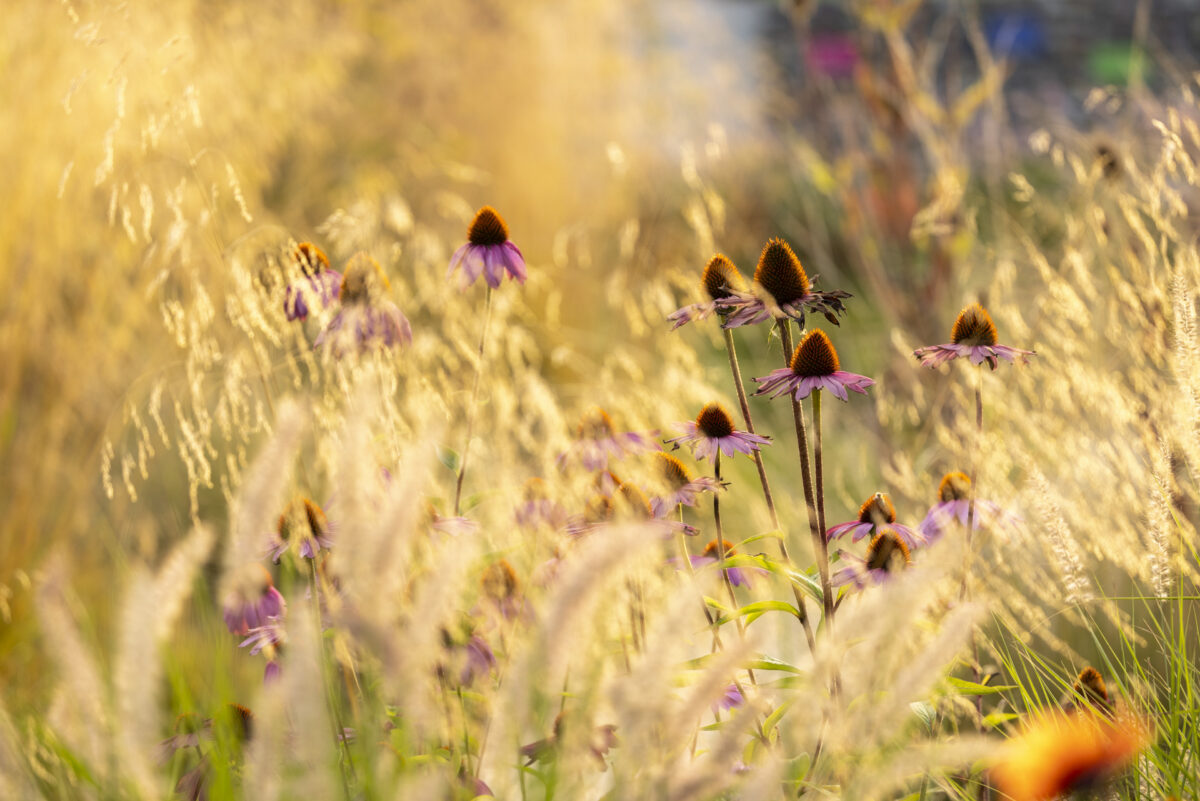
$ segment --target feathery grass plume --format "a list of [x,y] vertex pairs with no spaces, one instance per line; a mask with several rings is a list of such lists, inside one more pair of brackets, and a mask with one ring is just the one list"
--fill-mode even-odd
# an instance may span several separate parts
[[1042,546],[1051,558],[1061,579],[1064,599],[1073,604],[1093,599],[1094,590],[1085,573],[1080,555],[1076,549],[1075,539],[1052,494],[1051,487],[1045,476],[1036,465],[1031,463],[1029,467],[1029,480],[1034,496],[1034,502],[1044,526],[1045,539]]
[[1150,499],[1147,514],[1147,532],[1150,581],[1154,594],[1165,598],[1170,591],[1173,580],[1170,551],[1172,540],[1178,526],[1174,519],[1171,488],[1173,477],[1170,468],[1170,457],[1168,445],[1160,439],[1156,448],[1152,450]]
[[280,404],[275,424],[275,434],[265,445],[248,470],[231,515],[231,532],[225,549],[222,585],[218,595],[225,598],[236,589],[233,583],[242,575],[246,565],[258,562],[262,555],[262,534],[270,528],[277,510],[283,506],[292,459],[299,446],[300,438],[306,427],[306,416],[295,403]]

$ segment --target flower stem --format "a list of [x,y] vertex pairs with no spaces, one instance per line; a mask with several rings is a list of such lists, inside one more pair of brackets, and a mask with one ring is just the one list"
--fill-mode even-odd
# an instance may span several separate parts
[[[739,606],[732,583],[726,568],[726,551],[724,541],[720,510],[719,492],[713,491],[713,500],[714,523],[721,576],[731,603],[731,613],[740,636],[744,637],[745,627],[739,613]],[[721,453],[718,448],[714,457],[714,473],[717,484],[721,485]],[[753,670],[748,668],[747,673],[752,684],[757,686],[756,678]],[[760,735],[762,730],[760,726]]]
[[458,516],[460,512],[461,497],[468,456],[472,438],[475,419],[480,382],[484,364],[484,356],[492,308],[492,289],[489,285],[486,291],[485,312],[484,323],[482,328],[477,352],[478,356],[476,370],[469,407],[466,437],[458,472],[456,483],[454,506],[454,515]]
[[[709,653],[714,653],[723,647],[720,637],[717,621],[713,616],[703,595],[700,594],[702,609],[712,633],[713,642]],[[687,548],[685,536],[681,529],[678,534],[678,540],[681,557],[686,570],[695,587],[695,571]],[[678,506],[679,520],[683,521],[682,503]]]
[[[811,535],[821,581],[824,619],[827,628],[831,626],[834,612],[833,599],[829,571],[827,543],[819,519],[815,500],[805,425],[801,403],[793,397],[792,402],[794,420],[801,466],[802,480]],[[793,349],[791,333],[788,320],[782,319],[777,322],[783,343],[785,366],[788,362]]]
[[970,596],[968,582],[972,559],[972,542],[975,518],[975,511],[977,494],[976,485],[978,478],[979,456],[983,438],[983,414],[981,394],[982,376],[980,375],[975,387],[975,407],[976,415],[975,446],[973,450],[969,477],[968,498],[968,509],[966,539],[966,553],[964,559],[964,569],[960,594],[960,600],[969,600]]
[[319,580],[315,559],[310,561],[312,588],[312,597],[315,619],[318,629],[320,653],[319,657],[320,667],[335,730],[335,741],[341,744],[344,756],[341,761],[343,788],[348,799],[351,795],[351,787],[356,780],[352,757],[345,735],[345,729],[337,696],[336,685],[330,676],[324,652],[324,638],[319,586]]
[[[722,328],[731,370],[746,430],[752,434],[756,433],[751,414],[737,356],[732,330]],[[773,527],[776,531],[780,531],[781,535],[777,540],[782,559],[789,568],[792,564],[785,540],[782,534],[761,451],[757,448],[752,453]],[[805,599],[797,586],[790,582],[801,623],[810,651],[815,647],[815,641],[808,616]]]
[[[814,442],[814,474],[819,528],[823,532],[827,531],[824,498],[823,467],[823,441],[821,413],[823,390],[817,389],[812,392],[811,397],[813,416]],[[828,562],[827,543],[825,537],[821,537],[825,550],[824,559]]]

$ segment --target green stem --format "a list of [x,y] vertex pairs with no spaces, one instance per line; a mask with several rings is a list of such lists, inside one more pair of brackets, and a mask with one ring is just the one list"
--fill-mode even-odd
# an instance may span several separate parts
[[485,317],[478,346],[476,370],[469,407],[466,439],[457,475],[453,515],[458,516],[460,512],[461,497],[468,456],[472,438],[477,406],[478,393],[484,364],[484,356],[492,307],[492,289],[489,285],[486,291],[485,312]]

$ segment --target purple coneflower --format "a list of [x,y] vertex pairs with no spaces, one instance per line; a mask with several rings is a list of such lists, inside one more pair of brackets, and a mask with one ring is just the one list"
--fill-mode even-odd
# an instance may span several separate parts
[[573,516],[567,524],[567,533],[578,538],[604,526],[619,523],[646,523],[668,536],[677,531],[689,536],[698,535],[698,529],[685,523],[656,514],[646,494],[633,483],[625,482],[618,484],[610,497],[597,493],[589,499],[582,514]]
[[479,527],[479,523],[463,516],[441,516],[432,504],[426,502],[426,517],[431,528],[440,533],[455,537],[467,535],[475,533]]
[[714,716],[718,710],[727,711],[731,709],[743,706],[745,703],[745,699],[741,691],[736,683],[727,686],[724,691],[721,697],[713,706]]
[[254,655],[263,654],[267,661],[264,671],[263,684],[269,683],[278,678],[281,672],[278,657],[287,638],[280,619],[276,617],[271,619],[264,625],[252,628],[247,632],[247,636],[237,647],[250,647],[249,654]]
[[654,439],[658,431],[643,434],[631,432],[617,433],[611,418],[603,409],[597,406],[590,409],[584,413],[577,428],[575,442],[568,451],[559,457],[560,465],[564,464],[568,456],[575,456],[587,470],[602,470],[607,468],[610,459],[619,460],[630,454],[659,449]]
[[[956,521],[963,526],[967,526],[970,513],[970,497],[971,481],[967,475],[958,471],[946,473],[939,484],[938,493],[938,501],[929,511],[923,521],[919,524],[918,529],[928,542],[937,541],[944,533],[948,524]],[[976,498],[975,503],[975,513],[974,528],[991,523],[1014,523],[1018,518],[1002,509],[999,505],[991,501]]]
[[837,315],[845,312],[844,300],[852,295],[843,291],[820,292],[812,289],[812,283],[791,248],[784,240],[776,238],[768,241],[762,250],[755,273],[752,293],[737,293],[718,301],[719,307],[729,313],[722,327],[733,328],[774,319],[789,318],[796,319],[803,328],[806,310],[820,311],[833,325],[838,325]]
[[[719,562],[721,558],[719,542],[714,539],[707,544],[701,555],[689,556],[692,566],[696,568]],[[735,586],[750,586],[750,572],[755,572],[765,575],[768,571],[758,568],[725,567],[725,571],[731,584]],[[736,555],[733,544],[727,540],[722,540],[724,555],[726,559]]]
[[667,319],[673,323],[672,331],[694,320],[705,319],[715,311],[720,313],[723,311],[720,304],[727,299],[748,295],[746,282],[734,264],[724,254],[716,254],[708,261],[703,274],[702,289],[711,300],[683,307],[669,315]]
[[546,482],[542,478],[534,477],[526,481],[523,490],[523,502],[515,509],[514,514],[517,524],[523,528],[534,529],[544,525],[553,530],[561,529],[567,522],[567,514],[561,505],[551,498]]
[[317,347],[328,345],[336,356],[349,352],[361,352],[380,347],[389,348],[410,343],[412,339],[411,324],[395,304],[386,297],[391,286],[379,263],[368,254],[360,252],[351,258],[346,267],[342,280],[339,297],[341,308],[314,343]]
[[293,500],[280,516],[275,530],[272,534],[268,553],[274,562],[278,563],[285,552],[292,547],[297,547],[301,558],[314,559],[322,549],[329,550],[332,546],[332,540],[330,536],[334,530],[333,524],[329,522],[321,508],[308,498],[301,497]]
[[288,320],[305,320],[309,313],[309,301],[319,301],[321,308],[326,308],[339,298],[342,275],[331,268],[327,256],[321,249],[309,242],[302,242],[292,252],[292,260],[301,274],[301,279],[292,283],[287,286],[284,308]]
[[848,401],[848,389],[865,395],[868,388],[876,383],[872,378],[840,370],[840,363],[837,353],[827,335],[821,329],[812,329],[796,348],[788,367],[772,371],[767,377],[753,379],[761,384],[755,395],[767,394],[773,398],[786,393],[791,394],[798,401],[807,397],[815,390],[826,389],[842,401]]
[[266,625],[274,618],[281,618],[286,612],[286,602],[274,586],[270,575],[267,570],[260,565],[247,566],[248,576],[231,593],[224,603],[223,616],[225,623],[232,634],[245,637],[251,629]]
[[749,454],[770,443],[770,437],[736,431],[731,417],[724,407],[717,403],[709,403],[701,411],[695,420],[678,423],[677,428],[685,432],[682,436],[664,441],[675,445],[676,450],[680,444],[688,444],[692,449],[697,459],[714,459],[719,452],[730,458],[737,453]]
[[911,564],[910,551],[903,539],[891,528],[882,526],[868,546],[865,559],[843,552],[842,556],[848,563],[847,567],[838,570],[832,580],[833,586],[852,585],[860,590],[871,584],[878,584],[887,580],[890,575]]
[[490,674],[497,666],[497,660],[487,640],[475,632],[473,624],[467,619],[463,619],[455,632],[445,628],[441,629],[442,643],[447,653],[447,661],[437,666],[438,675],[463,687],[472,685],[476,679]]
[[480,584],[484,597],[491,602],[505,619],[510,620],[527,616],[530,612],[520,587],[520,581],[512,565],[505,559],[501,559],[487,566],[480,579]]
[[489,206],[484,206],[476,214],[468,230],[468,242],[456,250],[452,257],[447,274],[447,280],[461,266],[460,288],[467,289],[483,274],[486,282],[493,289],[499,287],[505,271],[513,279],[523,284],[527,277],[525,261],[519,248],[509,240],[508,227],[496,210]]
[[679,505],[694,506],[698,503],[700,493],[707,491],[714,492],[721,490],[721,485],[714,477],[706,476],[696,477],[679,459],[665,452],[655,452],[653,457],[658,467],[663,486],[663,495],[652,498],[651,505],[655,517],[664,517],[674,511]]
[[857,542],[866,537],[874,537],[882,526],[886,526],[900,536],[909,548],[914,548],[924,543],[925,539],[922,535],[903,525],[896,523],[896,512],[888,495],[877,492],[860,507],[858,518],[853,520],[830,527],[827,532],[827,542],[850,534],[852,542]]
[[1017,356],[1025,364],[1034,352],[997,344],[997,330],[988,312],[978,303],[973,303],[960,312],[953,326],[951,343],[922,347],[913,352],[924,366],[935,367],[959,357],[968,357],[972,364],[979,365],[986,361],[994,371],[1000,358],[1012,363]]

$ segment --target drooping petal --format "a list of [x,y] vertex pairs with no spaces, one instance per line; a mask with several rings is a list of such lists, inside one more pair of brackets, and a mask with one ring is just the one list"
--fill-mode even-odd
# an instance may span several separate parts
[[526,263],[520,250],[515,244],[510,241],[506,241],[502,247],[506,257],[506,268],[511,278],[521,284],[525,283],[527,276],[527,270]]

